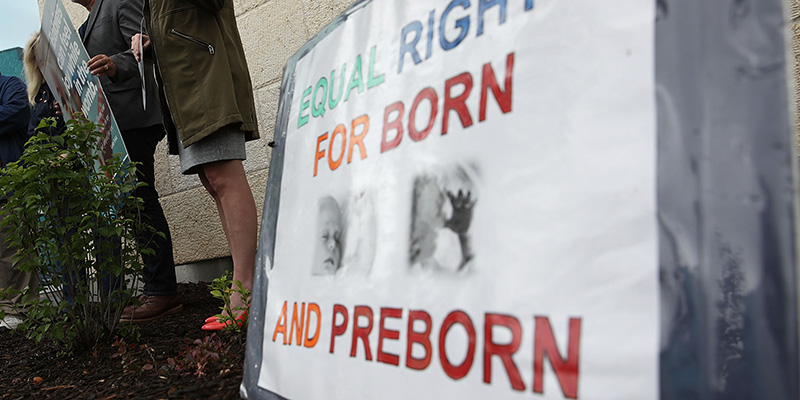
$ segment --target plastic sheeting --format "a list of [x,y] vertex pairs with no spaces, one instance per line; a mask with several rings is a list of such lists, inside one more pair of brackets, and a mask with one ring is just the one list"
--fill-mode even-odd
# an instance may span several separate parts
[[798,359],[796,251],[792,129],[787,77],[786,13],[780,0],[692,1],[659,1],[656,29],[656,68],[658,119],[658,197],[661,297],[661,399],[798,399]]
[[[656,67],[658,130],[658,163],[657,170],[661,300],[661,336],[660,391],[662,399],[798,399],[798,311],[796,265],[794,152],[789,95],[785,4],[779,0],[657,0]],[[268,270],[272,266],[288,114],[293,90],[293,73],[296,62],[327,34],[346,20],[348,15],[369,2],[361,0],[333,22],[288,62],[282,83],[281,98],[261,229],[250,327],[262,327],[268,291]],[[264,331],[250,328],[241,396],[253,399],[282,398],[258,387]]]

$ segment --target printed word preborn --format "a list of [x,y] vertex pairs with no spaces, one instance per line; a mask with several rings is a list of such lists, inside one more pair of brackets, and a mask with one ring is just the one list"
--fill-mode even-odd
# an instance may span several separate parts
[[[473,366],[476,356],[476,349],[482,348],[482,374],[484,383],[492,384],[492,357],[500,358],[513,390],[526,391],[526,385],[513,356],[518,350],[525,336],[519,319],[512,315],[497,313],[483,313],[482,336],[478,332],[475,323],[467,312],[460,310],[451,311],[439,323],[425,310],[405,310],[401,308],[381,307],[378,311],[378,326],[374,328],[375,312],[372,307],[365,305],[353,306],[352,311],[343,305],[334,304],[331,315],[329,354],[336,354],[337,345],[349,348],[349,357],[357,357],[359,347],[363,348],[364,360],[400,366],[402,357],[406,368],[422,371],[432,365],[434,356],[438,354],[438,363],[447,376],[457,381],[467,376]],[[578,399],[581,330],[582,320],[578,318],[569,318],[566,351],[566,357],[562,356],[549,317],[535,315],[532,336],[534,346],[533,369],[531,392],[539,394],[544,394],[545,359],[549,360],[560,386],[563,396],[570,399]],[[273,331],[272,341],[276,342],[281,335],[283,345],[292,345],[313,348],[317,345],[320,335],[322,316],[319,306],[315,303],[294,303],[289,323],[288,301],[285,301]],[[398,341],[402,331],[388,328],[386,322],[392,319],[403,321],[406,339],[405,354],[393,354],[384,350],[384,344],[390,341]],[[466,332],[468,340],[464,342],[465,349],[448,348],[447,335],[455,328]],[[511,339],[499,344],[495,339],[495,328],[507,330]],[[464,360],[457,365],[451,362],[448,354],[466,354]],[[434,326],[438,327],[438,335],[432,335]],[[478,347],[479,336],[483,341],[482,346]],[[373,333],[377,329],[377,341]]]
[[[405,103],[399,100],[385,107],[383,117],[382,138],[380,144],[380,154],[396,148],[401,144],[407,128],[408,135],[412,141],[419,142],[428,137],[433,128],[439,113],[439,102],[440,96],[433,87],[426,87],[415,96],[407,113]],[[365,114],[352,120],[348,127],[344,124],[337,124],[331,133],[326,132],[317,137],[313,174],[315,178],[319,171],[320,161],[327,157],[329,170],[333,171],[341,167],[346,152],[348,165],[352,162],[355,148],[362,160],[367,158],[367,149],[364,144],[364,140],[370,129],[370,116]],[[466,103],[475,86],[475,79],[470,72],[463,72],[445,81],[442,93],[441,135],[448,134],[451,112],[455,112],[463,128],[468,128],[474,124],[475,110],[470,111]],[[483,64],[479,86],[480,95],[477,116],[479,123],[487,119],[487,104],[491,93],[503,115],[512,111],[514,53],[509,53],[506,58],[505,75],[502,88],[498,81],[495,70],[490,63]],[[430,102],[429,113],[420,115],[417,110],[423,102]],[[419,122],[423,122],[424,128],[418,130]],[[460,94],[454,95],[456,91]]]

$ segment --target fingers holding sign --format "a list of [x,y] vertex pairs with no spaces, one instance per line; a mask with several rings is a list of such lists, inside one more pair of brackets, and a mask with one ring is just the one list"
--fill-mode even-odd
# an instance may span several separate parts
[[104,54],[98,54],[90,59],[87,64],[90,71],[92,75],[99,76],[107,76],[111,77],[115,76],[117,71],[116,66],[113,60]]
[[151,45],[150,39],[148,35],[138,33],[131,37],[131,49],[136,60],[141,61],[142,57],[142,53],[148,51]]

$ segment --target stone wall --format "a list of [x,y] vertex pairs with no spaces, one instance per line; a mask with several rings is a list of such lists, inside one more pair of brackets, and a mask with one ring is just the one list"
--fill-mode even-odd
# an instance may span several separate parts
[[[351,4],[353,0],[234,0],[237,20],[249,67],[254,90],[260,131],[262,138],[247,144],[247,160],[244,165],[255,197],[260,220],[264,198],[270,154],[267,144],[272,138],[277,110],[283,68],[286,62],[298,49]],[[171,228],[176,264],[192,263],[229,256],[227,244],[213,200],[207,193],[196,176],[181,176],[178,156],[167,156],[166,141],[161,142],[156,152],[156,185]],[[61,0],[67,9],[73,24],[77,28],[86,18],[88,14],[84,8],[67,0]],[[39,0],[40,10],[45,0]]]

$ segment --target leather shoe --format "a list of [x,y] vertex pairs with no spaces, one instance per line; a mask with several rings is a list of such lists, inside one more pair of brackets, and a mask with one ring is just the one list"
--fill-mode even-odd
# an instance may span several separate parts
[[154,320],[164,316],[178,311],[183,308],[178,295],[152,296],[142,294],[139,298],[141,305],[137,306],[131,305],[126,307],[121,314],[120,322],[144,322]]

